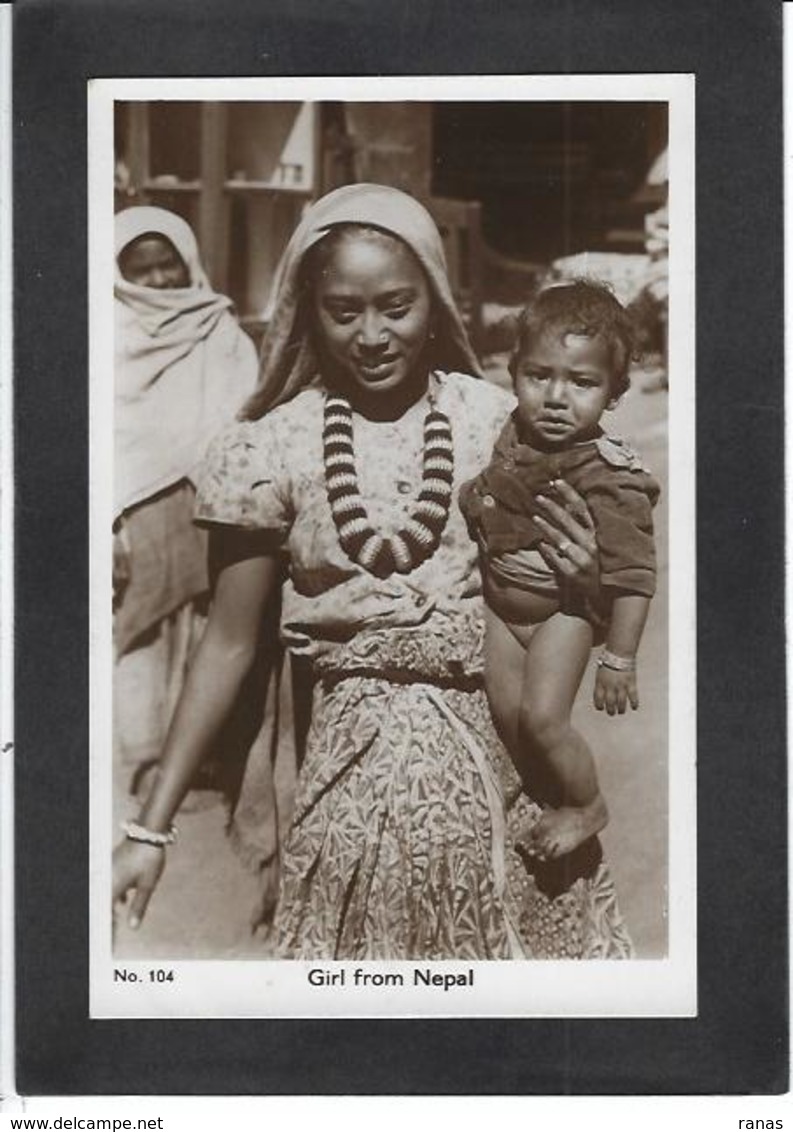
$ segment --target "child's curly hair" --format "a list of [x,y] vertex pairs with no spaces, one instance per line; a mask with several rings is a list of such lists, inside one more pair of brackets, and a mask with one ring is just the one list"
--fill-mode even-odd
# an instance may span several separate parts
[[629,370],[636,346],[636,330],[630,315],[605,284],[589,279],[576,279],[569,283],[552,285],[542,291],[521,311],[517,321],[517,337],[509,368],[514,378],[519,358],[540,335],[550,333],[562,337],[568,334],[604,339],[610,349],[612,361],[611,392],[616,401],[629,387]]

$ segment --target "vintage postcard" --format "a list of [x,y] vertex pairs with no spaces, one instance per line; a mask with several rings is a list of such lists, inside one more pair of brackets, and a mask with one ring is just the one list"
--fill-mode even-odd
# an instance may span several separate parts
[[683,1017],[696,1015],[696,709],[694,76],[682,74],[222,79],[94,79],[89,85],[90,455],[91,1017]]

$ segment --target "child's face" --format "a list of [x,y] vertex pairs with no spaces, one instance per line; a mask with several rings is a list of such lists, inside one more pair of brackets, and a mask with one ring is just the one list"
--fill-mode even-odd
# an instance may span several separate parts
[[411,379],[423,358],[430,331],[432,311],[430,290],[420,265],[410,251],[397,240],[386,237],[375,239],[348,237],[337,246],[315,289],[315,313],[317,329],[328,356],[345,379],[370,394],[388,395]]
[[547,331],[528,344],[517,360],[514,379],[522,437],[525,441],[545,450],[559,450],[594,436],[602,413],[617,402],[611,395],[612,363],[610,347],[601,337],[588,337],[569,333],[560,335]]

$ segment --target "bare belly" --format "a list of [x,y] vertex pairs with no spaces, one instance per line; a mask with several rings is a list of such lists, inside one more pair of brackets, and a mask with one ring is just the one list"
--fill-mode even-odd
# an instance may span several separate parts
[[484,596],[488,605],[501,620],[514,625],[535,625],[545,621],[559,610],[560,604],[558,597],[540,594],[505,583],[493,577],[492,573],[485,567],[483,576],[484,584]]

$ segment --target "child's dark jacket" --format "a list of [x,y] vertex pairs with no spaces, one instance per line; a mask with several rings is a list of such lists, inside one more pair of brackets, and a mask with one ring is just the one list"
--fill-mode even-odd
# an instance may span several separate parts
[[622,441],[602,435],[565,451],[546,453],[519,442],[514,417],[507,422],[495,446],[491,463],[478,477],[462,486],[459,503],[469,524],[488,557],[534,547],[545,537],[530,516],[537,511],[533,502],[537,494],[552,496],[550,482],[561,477],[585,499],[594,523],[599,553],[601,585],[649,597],[655,593],[656,567],[652,512],[661,488],[633,450]]

